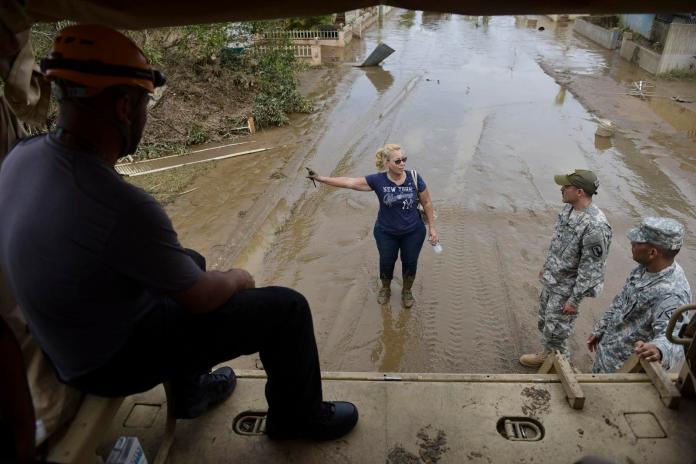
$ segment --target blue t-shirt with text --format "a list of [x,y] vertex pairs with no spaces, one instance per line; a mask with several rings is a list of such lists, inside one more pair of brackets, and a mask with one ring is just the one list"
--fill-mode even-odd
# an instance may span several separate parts
[[398,185],[390,180],[385,172],[372,174],[365,177],[368,184],[376,194],[380,202],[380,207],[376,223],[377,227],[390,234],[399,235],[409,233],[418,227],[423,222],[417,209],[418,201],[418,194],[426,189],[426,184],[419,173],[417,177],[418,185],[416,190],[411,172],[406,170],[406,180],[402,185]]

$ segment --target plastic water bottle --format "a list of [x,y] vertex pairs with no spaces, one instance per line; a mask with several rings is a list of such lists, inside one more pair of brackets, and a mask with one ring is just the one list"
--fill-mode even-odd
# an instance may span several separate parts
[[442,253],[443,249],[443,248],[440,242],[439,241],[432,245],[433,251],[437,254],[438,254]]

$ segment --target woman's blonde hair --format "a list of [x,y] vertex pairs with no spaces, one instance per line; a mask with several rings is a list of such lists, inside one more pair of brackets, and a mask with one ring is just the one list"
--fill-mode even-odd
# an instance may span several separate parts
[[377,150],[375,157],[376,167],[381,171],[385,169],[385,165],[388,160],[390,155],[396,151],[400,150],[401,146],[397,144],[386,144],[385,146]]

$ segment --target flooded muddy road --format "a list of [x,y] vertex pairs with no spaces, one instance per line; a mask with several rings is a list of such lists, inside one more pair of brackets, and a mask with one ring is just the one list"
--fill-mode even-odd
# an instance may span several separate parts
[[[577,98],[588,97],[587,105],[618,96],[615,88],[604,92],[583,81],[587,94],[573,93],[570,76],[613,80],[617,87],[639,75],[631,66],[615,62],[613,55],[572,34],[570,28],[547,23],[545,32],[526,27],[525,18],[501,17],[487,18],[395,11],[334,59],[358,62],[381,40],[397,50],[380,68],[362,69],[339,64],[324,71],[314,93],[322,110],[309,116],[295,118],[291,127],[259,133],[246,148],[279,147],[257,155],[217,162],[196,183],[197,189],[168,207],[183,244],[205,253],[212,268],[245,267],[256,276],[257,285],[285,285],[303,292],[312,306],[322,365],[325,370],[437,372],[525,372],[516,360],[522,352],[539,349],[536,319],[539,284],[536,280],[561,202],[559,187],[553,183],[553,174],[584,168],[596,171],[602,184],[594,202],[606,212],[614,231],[603,296],[583,301],[571,348],[575,365],[586,372],[592,361],[583,343],[594,323],[620,288],[633,264],[625,231],[646,215],[667,215],[685,222],[689,234],[678,260],[696,286],[696,140],[688,114],[680,124],[650,123],[657,118],[646,102],[630,101],[638,110],[609,107],[620,131],[610,140],[595,140],[595,119]],[[378,256],[372,233],[379,202],[373,193],[314,186],[304,178],[306,165],[327,176],[362,176],[375,172],[374,151],[386,142],[403,145],[410,169],[418,169],[433,197],[443,254],[437,255],[425,243],[414,290],[418,302],[410,311],[400,307],[400,278],[396,276],[391,305],[377,304]],[[613,77],[611,70],[622,66],[623,77]]]

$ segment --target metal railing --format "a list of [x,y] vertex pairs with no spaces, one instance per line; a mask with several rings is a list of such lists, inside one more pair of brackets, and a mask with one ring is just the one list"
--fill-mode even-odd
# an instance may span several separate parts
[[334,30],[287,30],[277,29],[275,30],[261,33],[261,37],[266,40],[281,39],[312,39],[317,38],[320,40],[336,40],[340,37],[338,31]]
[[291,50],[296,58],[312,58],[312,45],[292,45],[284,46],[262,45],[258,45],[253,48],[254,52],[260,54],[264,54],[276,50]]

